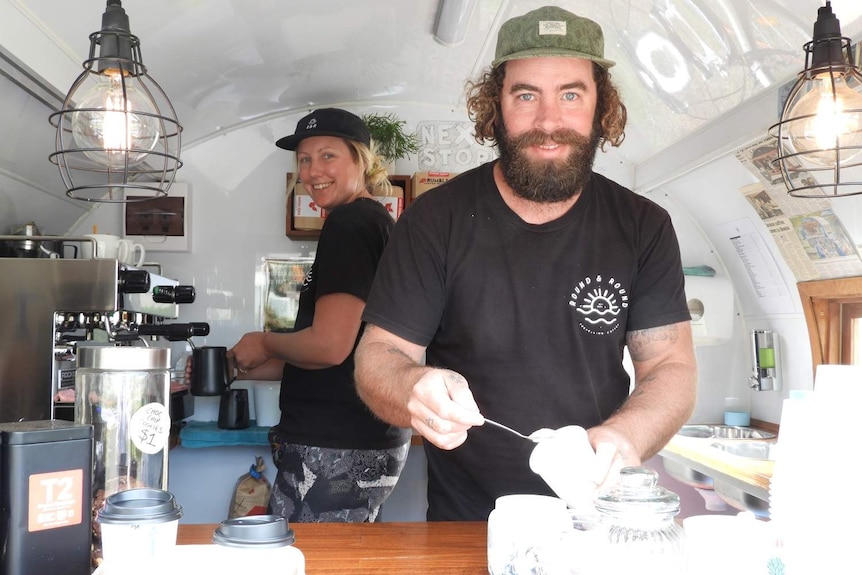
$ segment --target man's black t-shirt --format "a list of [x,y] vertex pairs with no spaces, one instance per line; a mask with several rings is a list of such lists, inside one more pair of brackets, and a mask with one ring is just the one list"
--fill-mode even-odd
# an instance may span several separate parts
[[[525,433],[570,425],[593,427],[611,415],[627,398],[631,382],[621,363],[627,332],[689,320],[678,243],[667,212],[654,203],[595,173],[574,206],[561,218],[542,225],[527,224],[506,206],[493,180],[493,162],[465,173],[419,197],[403,214],[386,249],[362,319],[426,348],[426,364],[451,369],[465,376],[482,414]],[[498,496],[515,493],[552,493],[543,480],[529,469],[528,460],[533,444],[488,425],[471,429],[464,444],[448,452],[425,442],[429,473],[428,520],[486,520]]]

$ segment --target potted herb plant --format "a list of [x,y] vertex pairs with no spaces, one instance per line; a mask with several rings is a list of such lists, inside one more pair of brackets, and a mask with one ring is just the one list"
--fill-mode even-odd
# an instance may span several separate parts
[[378,113],[372,113],[361,116],[368,127],[373,141],[377,144],[378,153],[382,156],[393,166],[398,159],[411,157],[410,155],[419,151],[419,139],[415,133],[407,133],[404,129],[406,122],[398,118],[395,113],[382,114]]

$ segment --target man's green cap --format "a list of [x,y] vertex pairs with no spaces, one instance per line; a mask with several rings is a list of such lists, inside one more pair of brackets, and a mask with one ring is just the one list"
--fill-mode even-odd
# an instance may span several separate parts
[[508,60],[542,57],[576,57],[594,61],[606,69],[612,66],[616,63],[604,58],[604,42],[602,29],[595,21],[579,16],[555,6],[545,6],[506,21],[501,27],[498,36],[495,59],[492,63],[492,68]]

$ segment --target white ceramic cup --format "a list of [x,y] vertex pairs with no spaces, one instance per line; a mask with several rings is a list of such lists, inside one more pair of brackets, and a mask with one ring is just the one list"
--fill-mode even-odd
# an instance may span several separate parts
[[254,390],[254,401],[256,416],[256,422],[258,427],[272,427],[279,423],[281,414],[279,406],[280,382],[260,381],[255,383]]
[[82,242],[81,250],[82,258],[87,259],[98,258],[117,259],[119,252],[119,245],[120,239],[118,236],[107,234],[85,234],[85,237],[92,238],[95,242],[95,253],[93,252],[94,244],[89,241]]
[[596,461],[596,454],[590,443],[586,430],[579,426],[572,425],[553,430],[539,430],[530,436],[539,439],[529,458],[530,468],[542,478],[554,492],[561,499],[572,509],[585,512],[594,509],[593,500],[596,488],[594,480]]
[[142,267],[146,254],[145,248],[142,244],[126,239],[119,239],[118,242],[117,259],[126,264],[136,267]]
[[571,549],[572,521],[564,501],[554,497],[532,494],[514,494],[498,497],[488,519],[487,538],[488,571],[490,575],[503,575],[509,573],[547,573],[555,575],[572,572],[569,563],[571,559],[568,555]]

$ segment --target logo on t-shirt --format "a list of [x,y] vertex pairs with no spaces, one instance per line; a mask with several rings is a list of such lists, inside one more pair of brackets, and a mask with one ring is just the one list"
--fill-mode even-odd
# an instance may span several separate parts
[[627,288],[612,277],[605,278],[600,274],[593,277],[586,277],[577,284],[570,295],[569,305],[573,307],[578,316],[578,324],[582,329],[591,334],[597,335],[610,334],[620,327],[619,316],[622,310],[628,307],[629,297]]
[[308,271],[301,285],[300,292],[304,292],[308,290],[310,285],[313,280],[313,267],[308,269]]

